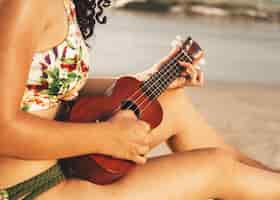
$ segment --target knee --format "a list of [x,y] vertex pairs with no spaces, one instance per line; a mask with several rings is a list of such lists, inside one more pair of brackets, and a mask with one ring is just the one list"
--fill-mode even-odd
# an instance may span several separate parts
[[169,116],[173,116],[174,118],[178,118],[180,114],[181,114],[183,110],[181,109],[185,108],[186,98],[187,98],[185,94],[185,89],[174,89],[176,90],[171,90],[164,93],[158,99],[163,108],[165,112],[167,112]]
[[189,111],[193,109],[193,104],[190,98],[186,94],[186,90],[183,88],[178,88],[180,89],[176,89],[165,92],[161,97],[160,95],[159,101],[161,104],[164,110],[167,110],[171,112],[172,113],[176,113],[178,119],[185,118],[186,110]]

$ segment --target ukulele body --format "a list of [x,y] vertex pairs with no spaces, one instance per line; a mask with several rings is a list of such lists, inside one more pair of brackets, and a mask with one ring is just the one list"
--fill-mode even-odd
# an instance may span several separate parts
[[[110,94],[105,96],[95,96],[81,97],[74,105],[70,113],[69,121],[73,122],[96,123],[108,120],[115,113],[116,109],[120,108],[124,110],[129,108],[134,111],[138,118],[150,124],[152,129],[158,126],[162,122],[163,112],[161,106],[157,100],[152,101],[145,95],[141,89],[141,82],[134,78],[130,77],[123,77],[116,81],[110,92]],[[87,180],[96,184],[110,184],[127,174],[127,172],[135,166],[135,163],[125,160],[116,159],[110,156],[95,154],[66,159],[65,162],[68,168],[74,176]],[[121,134],[121,131],[116,130],[114,134]]]

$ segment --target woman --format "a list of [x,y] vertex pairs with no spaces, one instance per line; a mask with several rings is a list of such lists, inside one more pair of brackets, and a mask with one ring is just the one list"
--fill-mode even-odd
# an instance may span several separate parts
[[[184,92],[184,86],[201,86],[203,82],[203,72],[188,63],[180,63],[191,76],[191,81],[179,77],[159,99],[164,111],[164,119],[160,126],[153,130],[144,122],[137,120],[133,113],[126,111],[119,112],[108,121],[96,124],[86,124],[54,121],[61,107],[61,102],[75,99],[78,95],[102,94],[117,78],[97,79],[87,79],[89,64],[88,53],[84,39],[90,38],[96,20],[102,23],[102,10],[95,14],[95,2],[88,0],[27,0],[23,1],[9,0],[1,0],[0,5],[0,22],[1,26],[0,39],[1,47],[0,54],[2,95],[0,100],[2,107],[0,114],[1,131],[0,150],[0,199],[13,199],[20,198],[46,200],[71,199],[134,200],[141,199],[150,200],[154,199],[191,200],[214,198],[221,199],[261,199],[280,200],[280,174],[256,161],[252,160],[225,143],[223,139],[211,128],[195,110]],[[65,178],[57,162],[58,159],[98,152],[99,153],[130,160],[140,164],[125,177],[112,185],[100,186],[82,180]],[[174,154],[147,160],[145,156],[152,148],[166,140]],[[40,181],[27,186],[28,181],[40,174],[49,174]],[[140,79],[144,80],[148,72],[157,70],[161,64],[157,64],[149,70],[136,76]],[[57,176],[50,179],[50,171]],[[117,128],[120,134],[113,134]],[[102,8],[102,0],[97,5]],[[22,186],[17,184],[26,181]],[[169,57],[173,55],[175,48]]]

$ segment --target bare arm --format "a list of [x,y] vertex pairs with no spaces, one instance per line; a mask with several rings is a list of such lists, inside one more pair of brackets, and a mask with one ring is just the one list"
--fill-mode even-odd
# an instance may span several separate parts
[[[131,152],[139,152],[135,149],[143,147],[137,142],[142,142],[145,136],[139,136],[136,140],[134,135],[125,134],[127,137],[120,138],[122,134],[116,134],[112,135],[113,126],[120,125],[125,126],[120,128],[132,132],[136,132],[145,128],[143,124],[132,119],[129,127],[126,127],[126,120],[113,120],[117,122],[105,122],[96,124],[86,123],[68,123],[44,119],[32,115],[20,110],[20,104],[24,91],[33,54],[40,38],[44,32],[45,21],[43,12],[48,1],[44,0],[40,1],[36,0],[4,0],[0,2],[0,22],[1,26],[0,39],[0,76],[1,94],[0,103],[1,107],[0,114],[0,155],[25,159],[56,159],[85,154],[94,153],[100,153],[118,156],[132,160],[139,161],[143,160],[139,155]],[[127,118],[127,116],[119,116],[119,118]],[[119,126],[114,129],[120,130]],[[111,154],[115,152],[119,155]]]
[[[31,115],[20,110],[20,103],[24,90],[34,49],[38,43],[39,37],[43,35],[44,27],[46,25],[43,10],[44,3],[40,1],[34,0],[19,1],[13,0],[5,0],[0,2],[0,21],[1,25],[0,40],[1,47],[0,52],[0,73],[1,95],[0,103],[1,107],[0,118],[0,126],[1,130],[0,137],[0,155],[17,157],[27,159],[52,159],[70,156],[83,154],[91,152],[97,152],[98,141],[102,140],[101,136],[105,129],[106,124],[93,125],[83,124],[62,123],[43,119]],[[86,140],[83,138],[90,138]]]

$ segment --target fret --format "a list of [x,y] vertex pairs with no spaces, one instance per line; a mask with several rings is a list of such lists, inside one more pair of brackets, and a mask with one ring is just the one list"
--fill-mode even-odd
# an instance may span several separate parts
[[145,94],[147,96],[151,99],[155,99],[161,95],[169,86],[174,80],[176,80],[184,70],[184,68],[179,65],[177,61],[193,62],[191,58],[185,51],[181,51],[171,60],[160,68],[160,70],[154,74],[146,81],[142,84],[141,88],[142,90]]

